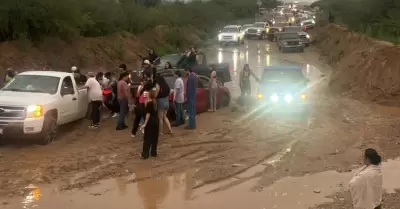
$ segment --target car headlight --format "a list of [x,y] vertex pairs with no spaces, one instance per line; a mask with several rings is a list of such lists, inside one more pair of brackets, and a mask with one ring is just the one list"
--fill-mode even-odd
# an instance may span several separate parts
[[233,35],[233,39],[237,39],[237,35]]
[[301,100],[304,101],[307,99],[307,95],[303,93],[302,95],[301,93]]
[[220,33],[218,36],[218,40],[221,40],[222,39],[222,35]]
[[315,17],[317,16],[313,16],[313,19],[317,18]]
[[261,32],[261,29],[257,29],[257,32]]
[[29,118],[33,118],[42,117],[43,115],[43,106],[39,105],[31,105],[29,106],[28,106],[26,110],[27,114],[28,119]]
[[285,94],[284,100],[288,103],[290,103],[293,99],[292,95],[288,95],[290,94],[286,95]]
[[259,93],[257,95],[257,99],[259,100],[263,99],[263,95]]
[[279,98],[277,94],[272,94],[270,98],[272,100],[270,101],[277,102],[279,101]]
[[310,35],[307,34],[306,37],[308,39],[310,39]]

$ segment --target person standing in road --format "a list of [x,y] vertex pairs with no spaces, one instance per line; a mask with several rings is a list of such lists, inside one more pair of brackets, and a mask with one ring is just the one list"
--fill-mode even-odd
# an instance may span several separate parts
[[210,107],[209,111],[215,112],[217,108],[217,94],[218,88],[217,79],[217,75],[215,69],[212,69],[211,72],[209,83],[209,93]]
[[159,120],[157,114],[157,106],[155,92],[154,90],[150,90],[146,98],[145,109],[145,119],[144,124],[139,128],[144,131],[144,135],[143,150],[141,155],[141,159],[147,159],[149,158],[149,154],[153,157],[157,157],[158,153],[157,152],[158,141],[159,135]]
[[129,111],[129,104],[133,104],[131,101],[130,91],[128,83],[129,77],[129,73],[127,72],[122,72],[120,75],[119,81],[117,84],[117,94],[118,102],[120,106],[120,111],[118,116],[118,120],[116,128],[116,130],[123,130],[127,128],[128,127],[125,122],[125,118]]
[[240,72],[239,80],[240,78],[239,83],[241,92],[241,96],[249,96],[251,93],[251,88],[250,77],[254,75],[250,69],[248,64],[245,64],[243,69],[241,73]]
[[189,117],[189,122],[187,127],[185,128],[188,129],[195,129],[196,127],[196,118],[195,120],[196,114],[196,107],[195,109],[196,103],[196,99],[197,79],[197,75],[193,72],[191,68],[187,68],[185,71],[187,72],[188,76],[186,91],[187,91],[187,110]]
[[184,112],[184,108],[183,110],[185,98],[185,91],[184,84],[181,71],[178,70],[174,72],[174,74],[176,78],[174,86],[174,95],[173,102],[174,100],[175,118],[175,124],[174,122],[173,126],[179,126],[184,124],[185,123]]
[[102,106],[103,102],[103,95],[101,86],[99,82],[102,79],[97,74],[95,78],[90,72],[90,77],[86,82],[84,86],[83,87],[88,89],[88,95],[91,106],[91,114],[92,124],[88,127],[91,128],[98,128],[100,124],[100,110]]
[[163,134],[163,129],[164,121],[167,126],[169,131],[170,132],[167,133],[172,134],[172,130],[171,125],[167,116],[168,111],[169,107],[169,102],[170,88],[165,80],[163,76],[156,76],[156,93],[157,101],[158,113],[160,128],[159,127],[160,133],[161,134]]
[[364,155],[364,165],[359,171],[355,173],[354,177],[350,180],[350,192],[352,197],[353,205],[353,209],[381,209],[382,196],[383,192],[383,177],[380,164],[381,164],[381,158],[378,154],[376,150],[370,148],[365,150]]

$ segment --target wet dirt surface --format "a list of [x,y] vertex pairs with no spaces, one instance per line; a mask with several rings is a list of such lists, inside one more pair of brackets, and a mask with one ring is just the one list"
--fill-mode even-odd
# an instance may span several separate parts
[[[129,208],[143,208],[147,209],[164,208],[234,208],[293,208],[284,196],[295,202],[299,199],[305,199],[289,193],[293,190],[306,196],[311,195],[308,202],[301,202],[297,208],[305,208],[328,201],[325,197],[341,191],[337,184],[347,184],[348,174],[338,174],[333,171],[346,172],[352,169],[360,163],[363,149],[370,147],[376,148],[386,160],[399,156],[400,146],[399,111],[362,103],[347,98],[333,97],[326,93],[326,79],[330,73],[330,69],[318,61],[318,53],[312,49],[307,49],[305,53],[280,54],[275,45],[266,41],[250,40],[243,46],[212,47],[204,50],[210,62],[230,62],[234,81],[228,84],[234,97],[240,94],[237,84],[239,72],[245,63],[249,63],[254,72],[259,76],[263,67],[267,65],[301,65],[310,81],[308,93],[311,104],[311,115],[305,120],[286,118],[270,118],[225,108],[215,113],[204,113],[197,116],[198,126],[196,131],[187,131],[177,127],[173,136],[164,135],[160,138],[159,157],[144,162],[139,159],[142,143],[141,137],[131,138],[129,131],[116,132],[114,119],[103,120],[100,130],[87,130],[88,121],[81,121],[64,127],[61,135],[57,141],[45,147],[30,145],[11,145],[0,148],[0,208],[37,208],[41,209],[58,208]],[[253,79],[252,90],[256,92],[256,85]],[[327,178],[337,179],[330,182],[322,181]],[[314,189],[322,190],[315,194]],[[306,188],[300,186],[312,185]],[[311,179],[318,179],[313,183]],[[245,199],[250,201],[238,201]]]

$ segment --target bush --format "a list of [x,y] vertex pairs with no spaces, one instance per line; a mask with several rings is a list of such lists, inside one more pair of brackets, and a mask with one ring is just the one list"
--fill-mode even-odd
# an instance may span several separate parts
[[[1,0],[0,7],[0,41],[14,40],[24,38],[33,41],[39,41],[48,36],[60,37],[66,39],[71,39],[78,36],[94,37],[108,35],[112,33],[124,31],[137,34],[153,28],[159,25],[164,25],[172,27],[192,26],[206,33],[213,29],[217,25],[231,20],[252,17],[257,9],[257,0],[214,0],[206,1],[196,0],[186,4],[178,2],[161,4],[149,7],[144,6],[144,4],[138,4],[136,0]],[[275,0],[263,0],[270,5],[274,5]]]
[[326,17],[330,11],[334,17],[336,22],[346,25],[349,29],[361,32],[373,37],[396,43],[400,43],[400,1],[386,0],[365,0],[361,1],[359,0],[355,1],[343,0],[320,0],[312,5],[318,6],[323,10]]

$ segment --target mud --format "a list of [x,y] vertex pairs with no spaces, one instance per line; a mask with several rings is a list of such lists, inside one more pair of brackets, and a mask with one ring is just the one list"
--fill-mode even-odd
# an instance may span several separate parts
[[[233,95],[239,95],[239,90],[236,84],[240,70],[245,63],[249,63],[254,72],[259,76],[264,65],[301,65],[311,81],[307,92],[311,105],[311,114],[306,119],[264,117],[248,111],[233,111],[229,108],[222,109],[214,113],[202,113],[197,118],[198,127],[196,131],[187,131],[177,127],[173,136],[163,135],[160,141],[159,156],[146,162],[139,159],[142,143],[140,135],[132,139],[129,132],[114,132],[115,121],[111,119],[104,119],[101,124],[101,128],[95,131],[87,130],[88,121],[82,121],[66,126],[59,139],[46,147],[15,144],[0,148],[0,195],[5,207],[14,209],[21,206],[22,199],[30,195],[29,199],[35,199],[38,193],[37,186],[42,196],[39,209],[49,207],[54,203],[46,198],[58,200],[59,207],[70,208],[86,208],[85,201],[99,208],[118,202],[119,208],[130,207],[143,207],[141,196],[145,193],[165,207],[184,208],[211,208],[215,206],[223,208],[232,201],[231,208],[274,208],[277,203],[284,204],[286,199],[274,196],[276,190],[284,194],[288,188],[298,191],[305,188],[288,186],[295,183],[291,179],[304,183],[302,176],[316,174],[312,179],[336,178],[337,172],[346,172],[359,166],[362,160],[362,153],[365,148],[376,148],[385,160],[398,157],[400,148],[399,110],[360,102],[347,97],[332,96],[329,91],[330,68],[319,61],[318,51],[311,49],[302,54],[280,54],[275,45],[268,42],[254,40],[247,42],[244,46],[219,48],[214,46],[204,50],[211,62],[227,62],[231,64],[234,81],[229,86]],[[324,181],[319,188],[307,188],[303,195],[314,195],[308,199],[318,199],[310,202],[301,202],[302,208],[329,201],[323,197],[342,191],[333,184]],[[83,195],[81,199],[75,199],[74,193]],[[253,79],[253,94],[258,90]],[[113,201],[104,202],[109,198],[104,198],[108,193]],[[180,190],[169,195],[165,195],[171,190]],[[150,192],[147,188],[161,187]],[[39,202],[31,202],[29,208]],[[142,190],[134,189],[141,184]],[[326,174],[317,174],[325,171],[331,171]],[[146,200],[151,204],[155,201]],[[188,199],[194,199],[192,204]],[[245,199],[250,201],[237,201]]]
[[399,46],[371,38],[364,35],[349,31],[341,26],[331,24],[319,29],[315,32],[315,41],[316,45],[320,50],[325,61],[336,67],[330,81],[330,91],[336,94],[348,95],[354,98],[368,101],[372,101],[384,105],[399,105],[399,99],[400,85],[396,78],[400,76],[398,69],[400,65],[399,56],[400,50]]

